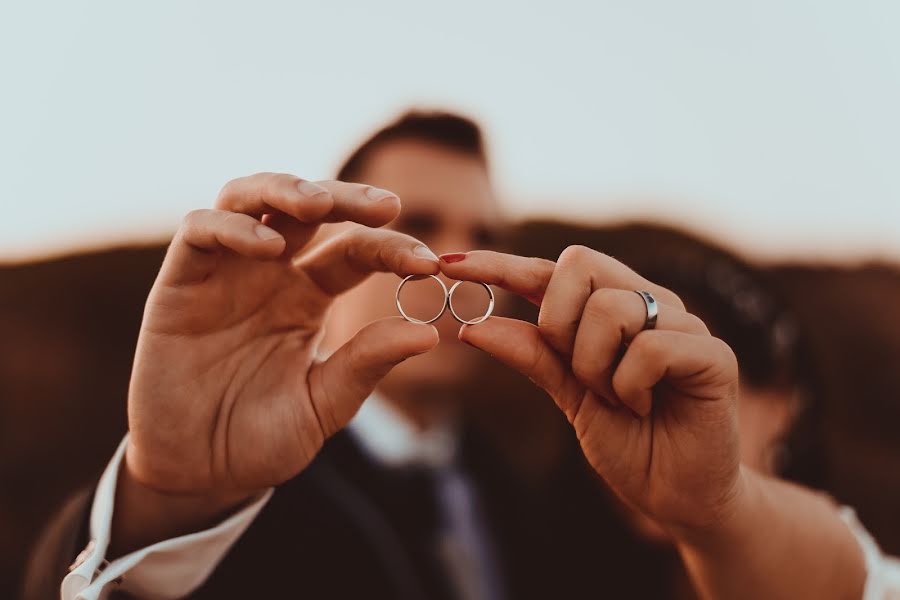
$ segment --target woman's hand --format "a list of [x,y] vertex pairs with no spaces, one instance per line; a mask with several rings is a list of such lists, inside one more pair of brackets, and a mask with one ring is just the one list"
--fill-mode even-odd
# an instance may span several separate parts
[[[674,293],[651,283],[612,258],[583,246],[568,247],[555,262],[485,251],[468,252],[463,260],[440,264],[444,274],[457,280],[483,281],[522,295],[541,307],[537,325],[499,317],[460,329],[460,339],[485,351],[529,377],[550,394],[572,424],[589,463],[623,499],[675,533],[719,522],[730,514],[741,491],[736,406],[738,371],[734,354],[725,343],[711,335],[701,320],[685,311],[683,303]],[[642,330],[647,316],[645,302],[634,290],[651,291],[660,306],[655,329]]]

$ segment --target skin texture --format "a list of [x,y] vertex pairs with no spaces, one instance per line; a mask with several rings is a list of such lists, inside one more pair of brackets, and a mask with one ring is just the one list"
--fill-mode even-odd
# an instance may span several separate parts
[[369,272],[381,270],[402,274],[439,272],[436,258],[419,241],[399,232],[368,227],[355,227],[304,254],[303,250],[323,220],[349,219],[374,227],[389,222],[400,210],[396,195],[368,186],[323,181],[313,186],[289,175],[261,174],[229,182],[220,193],[216,209],[189,213],[175,237],[147,302],[134,364],[128,406],[130,437],[114,519],[113,552],[122,552],[210,521],[266,488],[295,476],[312,460],[326,438],[345,425],[376,384],[396,363],[434,347],[439,342],[436,329],[391,317],[370,323],[324,361],[317,357],[324,319],[335,295],[361,281]]
[[[841,522],[830,499],[792,485],[767,478],[740,464],[737,406],[738,375],[736,359],[726,344],[711,336],[701,321],[686,312],[677,296],[644,279],[610,257],[583,247],[568,247],[556,262],[478,251],[452,263],[442,263],[442,270],[457,279],[486,281],[526,297],[541,307],[537,325],[499,317],[461,330],[460,338],[526,375],[551,395],[573,426],[589,463],[624,501],[661,527],[677,545],[696,588],[706,598],[861,598],[866,575],[861,551],[848,528]],[[661,304],[656,329],[642,330],[646,309],[634,289],[650,290]]]
[[[366,324],[323,360],[319,352],[325,318],[336,295],[359,284],[370,272],[438,273],[455,280],[484,281],[527,298],[541,307],[537,325],[499,317],[458,329],[458,339],[521,371],[549,393],[572,424],[589,463],[623,500],[664,528],[678,545],[698,589],[713,598],[859,598],[865,574],[859,550],[829,502],[802,489],[769,480],[741,466],[737,420],[738,371],[735,357],[673,293],[646,280],[612,258],[584,247],[569,247],[556,262],[477,249],[438,263],[418,239],[380,227],[400,212],[397,195],[367,186],[321,181],[316,188],[290,175],[261,174],[229,182],[220,194],[216,210],[190,213],[175,238],[148,299],[137,350],[129,398],[130,437],[114,517],[111,556],[208,525],[260,492],[301,472],[328,437],[346,425],[368,393],[398,364],[438,346],[438,329],[392,317]],[[319,223],[348,220],[361,224],[306,251]],[[661,304],[656,329],[642,330],[646,308],[634,289],[650,290]],[[414,387],[416,374],[401,380]]]
[[[299,194],[280,175],[260,174],[225,185],[215,206],[265,221],[287,237],[287,242],[270,241],[264,252],[255,239],[247,257],[213,244],[203,250],[185,242],[201,212],[189,215],[176,237],[148,302],[129,399],[131,440],[117,490],[110,557],[215,523],[267,487],[292,478],[312,459],[325,437],[347,422],[373,386],[412,422],[424,428],[439,420],[452,418],[458,406],[432,394],[465,377],[474,362],[474,352],[457,339],[459,324],[448,314],[424,330],[398,318],[393,295],[402,275],[413,273],[441,274],[434,262],[405,258],[418,268],[345,270],[337,286],[323,297],[318,287],[303,283],[310,274],[328,273],[333,262],[319,261],[319,247],[364,225],[379,226],[387,235],[412,235],[437,252],[492,246],[504,224],[483,161],[465,154],[416,141],[395,141],[374,152],[359,177],[378,189],[391,189],[392,198],[368,204],[362,186],[355,189],[356,205],[342,195],[326,197],[313,188]],[[377,366],[359,388],[361,396],[337,416],[322,412],[329,424],[306,431],[301,408],[311,415],[314,403],[293,403],[293,390],[313,387],[317,372],[345,374],[334,368],[315,367],[315,358],[335,353],[357,335],[371,342],[360,346],[381,352],[380,339],[412,344]],[[184,339],[188,345],[173,347],[180,334],[157,335],[161,321],[172,331],[196,324],[172,319],[171,310],[190,319],[241,321],[242,327],[220,327],[211,334]],[[409,313],[424,315],[435,309],[435,283],[407,284],[401,299]],[[207,394],[204,386],[230,378],[234,385],[191,413],[194,422],[185,427],[183,399]],[[483,292],[467,285],[455,295],[455,304],[463,314],[476,314],[485,301]],[[189,268],[188,262],[205,265],[206,286],[172,286],[169,280]],[[281,414],[260,408],[259,413],[242,410],[252,404],[234,399],[274,394]],[[242,438],[213,423],[214,415],[231,424],[235,417],[256,427]],[[292,421],[297,422],[289,445],[267,430]],[[216,441],[195,449],[191,436],[214,436]],[[377,254],[373,249],[351,244],[356,257]],[[233,304],[229,298],[245,298],[254,302],[250,310]],[[207,372],[211,363],[216,365],[209,378],[195,379],[193,371]],[[233,454],[256,462],[252,466],[232,463]],[[348,184],[322,184],[330,190],[349,190]],[[237,448],[267,449],[265,453],[237,452]],[[306,271],[297,273],[290,267],[299,259]],[[269,387],[286,372],[292,379]],[[407,207],[398,218],[400,195]],[[266,322],[291,313],[286,322]],[[231,314],[236,307],[246,313],[239,318]],[[181,469],[186,456],[195,466]],[[296,460],[280,460],[283,451]],[[350,382],[359,372],[349,368]],[[298,312],[314,306],[312,314]]]
[[[462,280],[482,280],[523,295],[541,306],[537,325],[498,317],[462,330],[459,337],[530,377],[550,394],[569,420],[591,465],[625,501],[662,523],[682,527],[702,526],[721,519],[721,512],[729,510],[737,489],[739,458],[736,414],[737,362],[726,344],[711,336],[701,321],[686,312],[677,296],[645,280],[614,259],[584,247],[573,246],[564,251],[557,262],[480,251],[470,252],[465,260],[441,265],[444,272]],[[641,332],[646,312],[644,302],[632,289],[647,289],[656,296],[660,305],[657,328]],[[652,390],[665,380],[655,403]],[[709,457],[710,445],[720,450]],[[624,344],[628,347],[618,359]]]

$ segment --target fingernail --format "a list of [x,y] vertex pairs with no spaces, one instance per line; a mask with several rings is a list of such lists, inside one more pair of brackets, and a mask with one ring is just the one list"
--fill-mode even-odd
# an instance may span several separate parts
[[396,194],[386,190],[374,187],[368,187],[365,193],[368,198],[374,201],[378,201],[392,197],[396,197]]
[[266,241],[281,237],[281,235],[276,231],[264,225],[260,224],[255,226],[255,234],[261,239]]
[[454,263],[462,261],[466,258],[466,253],[448,253],[440,255],[440,260],[446,263]]
[[306,197],[310,198],[329,191],[323,187],[308,181],[302,181],[297,184],[298,191]]
[[425,245],[419,245],[414,248],[413,253],[414,256],[425,259],[435,262],[439,261],[438,257]]

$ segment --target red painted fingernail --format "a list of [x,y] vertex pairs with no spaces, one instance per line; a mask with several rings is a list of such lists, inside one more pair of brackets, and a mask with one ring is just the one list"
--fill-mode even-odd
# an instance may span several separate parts
[[440,260],[447,263],[454,263],[462,261],[466,258],[466,253],[448,253],[440,255]]

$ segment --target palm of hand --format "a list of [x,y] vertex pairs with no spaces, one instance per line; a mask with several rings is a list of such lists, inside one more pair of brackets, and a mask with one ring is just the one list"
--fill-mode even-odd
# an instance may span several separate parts
[[[143,393],[147,397],[130,399],[131,453],[145,457],[137,466],[137,475],[151,485],[174,491],[181,489],[253,489],[281,483],[301,470],[313,457],[327,435],[315,413],[307,377],[316,355],[319,333],[327,304],[323,294],[284,258],[263,263],[235,255],[220,255],[214,272],[195,285],[179,286],[157,283],[149,297],[133,375],[133,393]],[[168,405],[191,402],[190,410],[166,410]],[[177,457],[177,462],[147,460],[155,456]]]
[[[287,174],[262,173],[229,181],[221,190],[214,209],[189,212],[175,236],[149,298],[136,351],[128,402],[130,435],[124,466],[131,479],[157,492],[175,492],[205,496],[228,504],[295,476],[310,462],[327,438],[347,423],[384,375],[403,360],[434,348],[438,341],[437,329],[390,317],[366,325],[323,361],[317,357],[324,319],[332,300],[376,271],[402,275],[438,272],[438,259],[422,242],[402,233],[380,228],[396,217],[401,207],[397,195],[366,185],[335,181],[309,182]],[[312,246],[318,227],[325,222],[351,222],[358,225]]]

